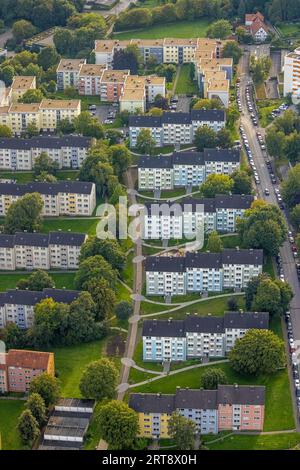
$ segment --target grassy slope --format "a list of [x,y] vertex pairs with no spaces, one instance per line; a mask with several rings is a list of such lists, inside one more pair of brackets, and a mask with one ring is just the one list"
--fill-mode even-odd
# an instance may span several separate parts
[[175,93],[178,94],[197,94],[199,90],[198,89],[197,83],[191,80],[190,76],[191,66],[190,64],[185,64],[181,66],[179,76],[176,87]]
[[[0,291],[4,291],[8,289],[14,289],[19,280],[27,277],[32,273],[28,272],[21,273],[23,274],[15,273],[0,273]],[[48,272],[54,280],[56,288],[74,289],[74,279],[75,273],[68,273],[64,272],[60,273],[55,273]]]
[[0,430],[2,445],[2,450],[18,450],[26,448],[22,444],[17,433],[16,428],[18,418],[23,410],[24,405],[24,401],[18,400],[12,400],[0,399]]

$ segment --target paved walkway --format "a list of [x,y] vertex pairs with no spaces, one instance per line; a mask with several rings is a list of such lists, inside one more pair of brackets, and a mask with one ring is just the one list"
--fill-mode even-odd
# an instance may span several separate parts
[[189,193],[187,192],[184,194],[178,196],[163,198],[156,198],[153,196],[147,196],[142,194],[135,190],[135,195],[141,198],[149,200],[160,201],[169,201],[174,202],[181,199],[186,197],[190,197],[196,194],[199,194],[200,192],[199,190],[192,192]]

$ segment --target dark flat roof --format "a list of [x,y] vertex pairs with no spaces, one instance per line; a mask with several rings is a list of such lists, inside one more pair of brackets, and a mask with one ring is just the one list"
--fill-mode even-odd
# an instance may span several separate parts
[[143,325],[142,336],[163,337],[185,337],[185,320],[144,320]]
[[191,124],[192,121],[204,121],[211,122],[218,121],[225,122],[225,110],[207,110],[203,109],[201,110],[193,110],[189,113],[179,112],[164,112],[162,116],[153,116],[147,115],[129,116],[129,127],[155,127],[157,128],[162,127],[163,124]]
[[0,234],[0,247],[5,248],[13,248],[14,246],[14,241],[15,237],[14,235],[4,234]]
[[175,396],[175,405],[176,409],[196,409],[215,410],[218,408],[217,399],[217,390],[203,390],[181,389],[177,389]]
[[185,272],[185,258],[181,257],[155,256],[147,256],[145,263],[145,271],[152,271],[173,272]]
[[240,160],[240,150],[234,149],[229,149],[211,148],[207,148],[205,149],[204,150],[204,160],[207,161],[214,161],[239,162]]
[[184,151],[180,152],[174,152],[172,155],[172,160],[173,166],[176,165],[201,165],[201,166],[205,164],[204,155],[202,152],[192,151]]
[[233,194],[231,195],[216,195],[215,200],[215,205],[217,209],[223,209],[221,208],[228,209],[249,209],[255,198],[251,195],[245,195]]
[[187,252],[185,259],[186,260],[185,264],[186,268],[190,269],[199,267],[203,268],[214,269],[212,268],[219,269],[222,267],[222,254],[220,253],[196,252],[198,253]]
[[224,312],[224,328],[228,328],[251,329],[251,328],[258,329],[269,329],[269,312]]
[[153,394],[148,393],[142,394],[137,393],[135,394],[130,394],[129,401],[129,406],[137,412],[148,413],[166,413],[171,414],[175,409],[175,396],[173,395],[159,394],[161,393]]
[[222,264],[244,264],[263,265],[263,250],[259,249],[225,249],[222,253]]
[[35,233],[21,232],[17,232],[15,235],[15,245],[37,246],[42,247],[48,247],[49,243],[49,234]]
[[172,160],[170,156],[160,155],[154,157],[147,155],[139,158],[138,168],[143,168],[172,168]]
[[226,117],[225,112],[225,110],[220,109],[222,110],[215,109],[207,110],[203,109],[199,110],[193,110],[195,109],[191,110],[191,119],[194,121],[205,121],[203,120],[212,121],[225,121]]
[[185,326],[186,332],[212,333],[220,333],[224,332],[224,321],[223,317],[220,317],[209,315],[205,316],[187,316],[185,320]]
[[260,405],[264,405],[265,401],[265,387],[263,386],[226,385],[218,385],[218,403],[223,405],[228,404],[237,404]]
[[33,306],[37,303],[46,298],[53,298],[53,300],[58,302],[69,303],[76,299],[80,293],[80,291],[75,291],[63,289],[55,289],[47,288],[42,291],[36,291],[13,289],[9,290],[5,292],[1,293],[0,300],[1,305],[7,304],[26,305],[31,305]]
[[47,247],[51,244],[62,245],[77,246],[81,246],[85,240],[86,234],[82,233],[66,232],[51,232],[47,234],[39,233],[22,232],[18,232],[14,235],[0,234],[0,247],[5,248],[12,248],[17,245],[33,246],[42,247]]
[[24,150],[28,149],[41,148],[49,149],[56,148],[58,149],[64,147],[73,147],[88,148],[91,144],[91,138],[87,137],[79,136],[66,135],[61,137],[44,136],[34,137],[30,139],[24,139],[12,137],[13,138],[0,138],[0,148],[15,149]]
[[91,194],[92,190],[94,184],[90,182],[76,181],[59,181],[55,183],[41,182],[33,182],[25,184],[7,183],[0,183],[0,194],[9,195],[17,195],[21,196],[27,193],[31,193],[36,192],[43,194],[49,194],[56,195],[61,192],[66,193]]
[[57,231],[59,232],[50,232],[49,235],[49,244],[61,245],[80,246],[84,243],[87,234],[83,233],[67,232],[63,232]]

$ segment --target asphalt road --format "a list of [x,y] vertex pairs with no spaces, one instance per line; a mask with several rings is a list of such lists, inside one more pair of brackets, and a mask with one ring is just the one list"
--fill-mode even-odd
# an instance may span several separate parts
[[[271,183],[269,173],[265,161],[265,157],[261,149],[256,136],[256,129],[263,135],[265,134],[265,130],[263,128],[255,127],[253,125],[247,109],[245,93],[245,88],[247,83],[250,79],[247,63],[249,56],[245,53],[242,62],[241,89],[241,99],[243,111],[241,118],[241,122],[245,130],[261,182],[257,187],[258,192],[260,197],[271,203],[277,205],[277,200],[274,189],[276,186]],[[284,274],[286,281],[293,287],[294,296],[291,305],[291,314],[295,340],[300,340],[300,288],[295,265],[295,261],[291,250],[290,243],[286,241],[280,251],[282,257]],[[270,196],[265,196],[264,191],[265,187],[270,190]]]

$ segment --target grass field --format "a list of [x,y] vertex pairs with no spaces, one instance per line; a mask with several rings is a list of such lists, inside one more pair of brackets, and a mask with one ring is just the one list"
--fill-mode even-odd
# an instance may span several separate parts
[[205,442],[205,436],[203,436],[203,441],[209,450],[286,450],[291,449],[298,445],[300,441],[300,434],[295,432],[290,433],[273,435],[257,435],[253,436],[247,435],[240,435],[230,436],[220,441],[210,444]]
[[210,23],[209,20],[198,20],[196,21],[184,21],[161,25],[157,25],[146,28],[142,30],[136,30],[128,32],[119,33],[115,33],[114,37],[118,39],[130,39],[135,38],[146,39],[151,38],[156,39],[168,37],[187,38],[205,37],[208,27]]
[[[32,273],[28,272],[22,273],[0,273],[0,291],[5,291],[9,289],[14,289],[19,280],[27,277]],[[48,272],[53,279],[55,283],[55,287],[58,288],[74,289],[74,281],[75,273],[61,272],[63,273],[54,273]]]
[[[24,172],[1,171],[0,174],[0,179],[14,179],[18,182],[16,183],[22,184],[34,181],[35,179],[34,173],[32,171]],[[75,180],[78,176],[78,171],[59,170],[56,175],[57,180]]]
[[[288,375],[286,370],[282,370],[273,375],[253,377],[254,376],[242,376],[234,372],[228,363],[223,363],[210,368],[220,368],[226,373],[229,383],[233,384],[237,383],[241,385],[266,385],[266,414],[265,418],[264,431],[289,430],[295,427],[290,391]],[[177,386],[195,389],[200,387],[200,382],[201,376],[207,368],[198,368],[176,374],[133,389],[131,390],[134,392],[157,393],[155,392],[168,393],[174,393]]]
[[282,23],[277,26],[284,38],[295,38],[300,37],[300,23]]
[[2,450],[19,450],[27,448],[23,446],[16,429],[18,417],[19,417],[23,410],[25,402],[20,400],[14,400],[0,399],[0,430],[2,445]]
[[283,103],[282,99],[278,100],[274,100],[258,101],[257,106],[258,106],[259,118],[261,127],[267,127],[273,120],[271,113],[274,109],[278,108],[279,105]]
[[255,85],[256,96],[257,100],[265,100],[266,98],[266,93],[264,83],[259,84]]
[[191,64],[185,64],[180,67],[180,71],[175,91],[176,94],[197,94],[199,90],[199,89],[196,82],[191,79]]
[[100,219],[80,218],[75,219],[63,218],[49,218],[43,220],[42,232],[47,233],[51,231],[56,231],[60,230],[63,231],[70,231],[75,232],[86,233],[89,235],[95,235],[97,225]]

